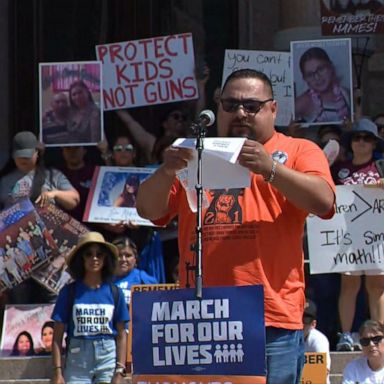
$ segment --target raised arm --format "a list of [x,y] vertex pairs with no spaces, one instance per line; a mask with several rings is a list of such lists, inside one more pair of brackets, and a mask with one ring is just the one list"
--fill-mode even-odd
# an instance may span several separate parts
[[192,150],[184,148],[176,148],[170,147],[164,151],[164,161],[160,168],[150,177],[140,184],[136,202],[136,207],[139,215],[150,220],[158,219],[164,216],[168,213],[168,208],[169,194],[177,172],[187,166],[187,161],[192,159],[193,154]]
[[152,150],[156,140],[155,136],[147,131],[142,125],[133,118],[127,110],[117,110],[116,112],[119,117],[122,121],[129,132],[142,150],[146,152],[147,156],[151,157]]

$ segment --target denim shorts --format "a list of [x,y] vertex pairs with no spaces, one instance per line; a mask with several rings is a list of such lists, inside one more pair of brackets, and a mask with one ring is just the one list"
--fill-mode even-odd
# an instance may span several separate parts
[[267,384],[300,384],[302,370],[304,363],[304,339],[302,330],[289,330],[271,327],[266,327],[266,352],[267,374]]
[[65,384],[81,384],[85,383],[92,384],[110,383],[112,379],[116,365],[116,344],[113,338],[95,340],[85,339],[80,339],[72,338],[67,353],[64,373]]

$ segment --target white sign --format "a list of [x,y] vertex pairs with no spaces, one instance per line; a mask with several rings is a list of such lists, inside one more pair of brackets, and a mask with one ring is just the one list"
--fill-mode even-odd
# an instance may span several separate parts
[[191,32],[174,35],[154,37],[132,41],[121,42],[96,46],[96,56],[102,62],[103,74],[103,97],[105,110],[111,110],[141,106],[159,104],[184,100],[198,99],[198,90],[195,75],[194,52]]
[[309,216],[307,220],[307,232],[310,263],[310,270],[312,274],[318,273],[341,272],[360,270],[384,269],[384,229],[383,225],[384,213],[384,194],[382,188],[369,188],[362,185],[349,185],[345,186],[337,186],[336,197],[336,212],[332,220],[323,220],[315,216]]
[[224,84],[226,78],[234,71],[247,68],[257,70],[268,76],[272,83],[274,96],[278,103],[278,109],[276,125],[281,126],[288,126],[292,118],[293,113],[292,108],[293,98],[290,63],[290,53],[285,52],[271,51],[235,50],[226,50],[225,52],[222,85]]
[[155,171],[155,168],[116,167],[106,167],[96,167],[86,205],[83,221],[88,222],[112,223],[128,222],[139,225],[153,226],[153,223],[139,216],[136,209],[136,196],[138,189],[140,183]]

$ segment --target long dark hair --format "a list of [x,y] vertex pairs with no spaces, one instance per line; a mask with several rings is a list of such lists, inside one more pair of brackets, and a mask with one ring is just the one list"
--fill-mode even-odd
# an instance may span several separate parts
[[[85,275],[84,256],[87,250],[93,243],[88,243],[80,248],[73,257],[68,266],[68,271],[72,277],[74,279],[79,281],[83,279]],[[102,271],[102,278],[103,282],[107,282],[111,280],[114,275],[116,269],[117,263],[116,259],[112,253],[107,247],[102,244],[96,243],[106,252],[106,256],[104,260]]]
[[42,151],[38,148],[38,156],[36,165],[34,170],[34,174],[30,193],[30,197],[31,201],[35,201],[41,194],[43,185],[45,183],[47,171],[48,172],[51,185],[53,181],[53,173],[51,168],[46,168],[45,164]]
[[11,356],[20,356],[20,352],[18,348],[18,343],[21,336],[25,336],[28,338],[30,345],[30,347],[26,355],[26,356],[30,356],[35,355],[33,339],[30,333],[26,331],[22,331],[17,336],[12,349]]
[[73,102],[71,93],[73,88],[78,87],[82,88],[86,91],[88,98],[89,103],[94,104],[95,104],[92,94],[87,86],[84,81],[80,80],[79,80],[72,83],[69,88],[69,98],[70,106],[75,109],[79,109],[78,108]]

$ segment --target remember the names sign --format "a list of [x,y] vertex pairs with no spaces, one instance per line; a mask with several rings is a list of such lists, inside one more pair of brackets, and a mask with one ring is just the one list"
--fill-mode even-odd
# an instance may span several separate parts
[[384,232],[383,228],[384,208],[383,190],[379,188],[371,188],[361,185],[337,186],[336,195],[336,212],[332,220],[324,220],[311,215],[307,220],[307,227],[308,245],[311,273],[347,272],[351,271],[384,269]]

